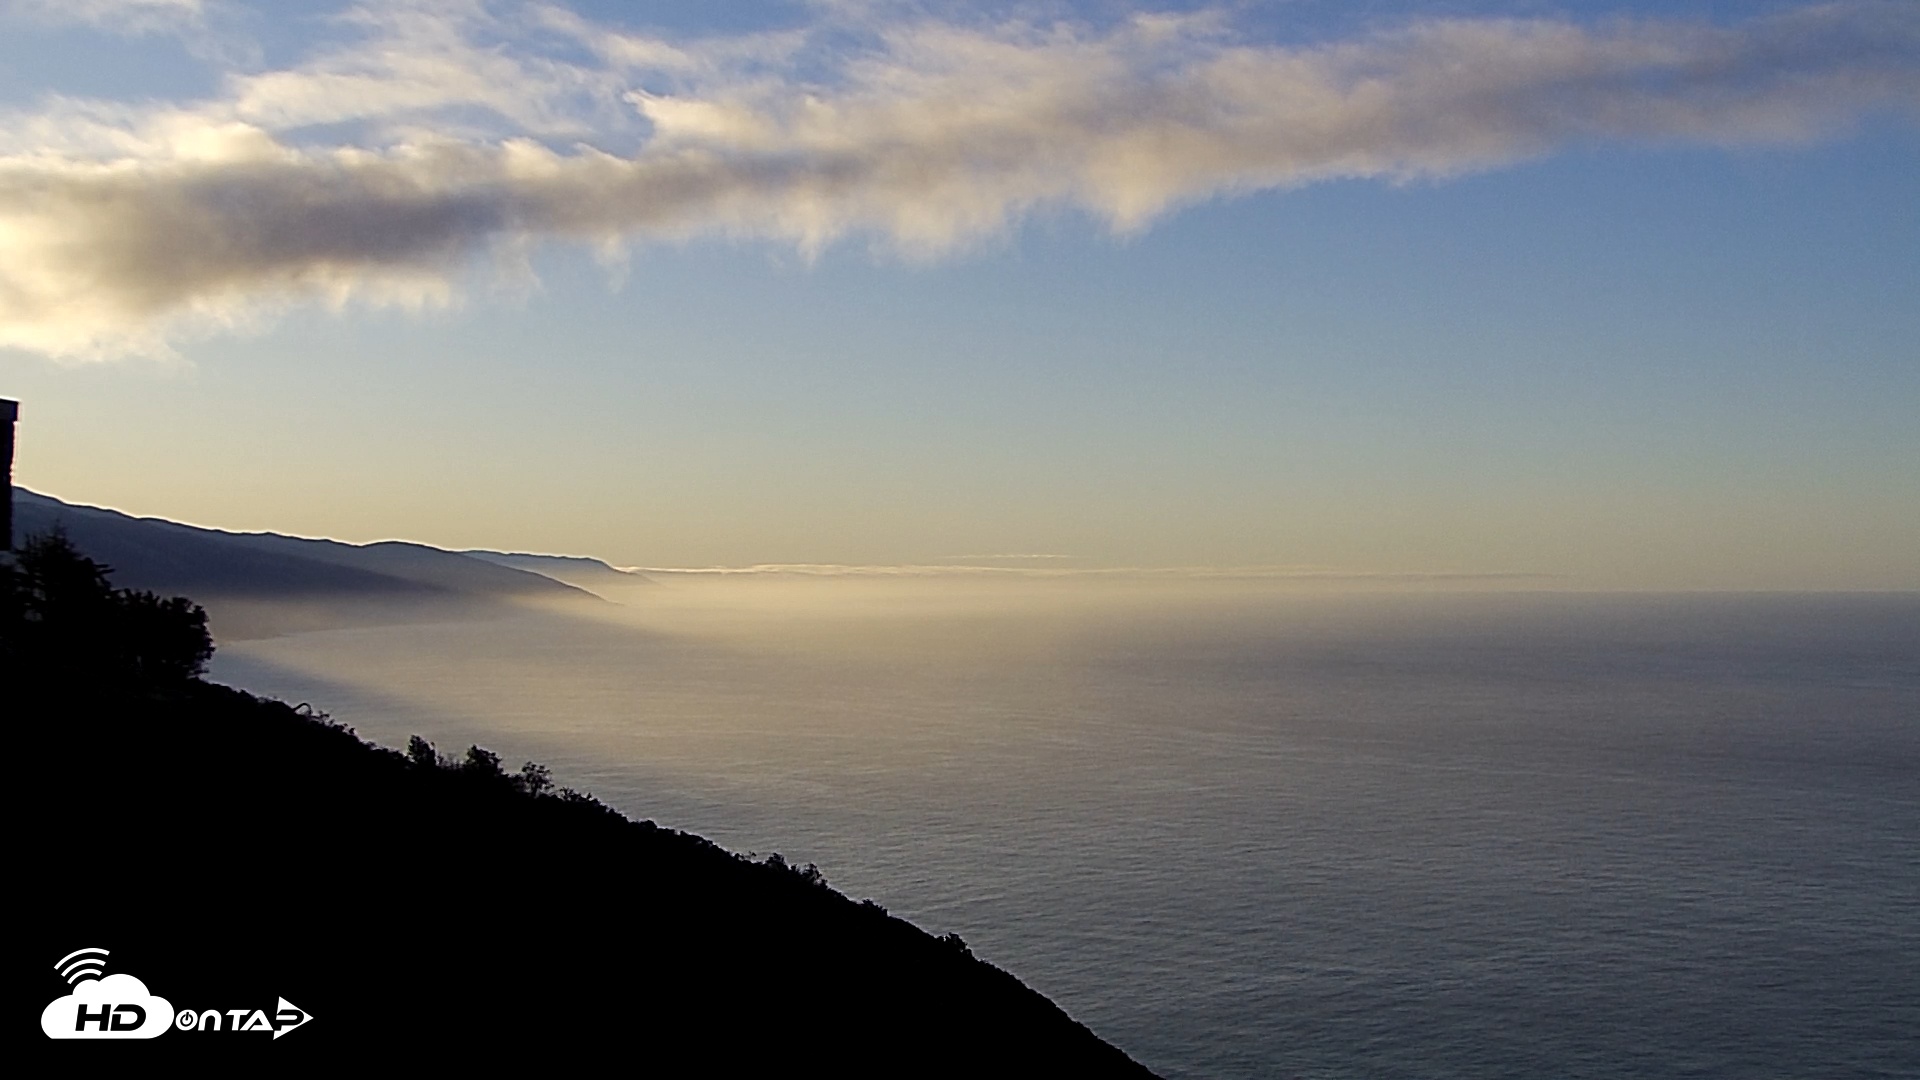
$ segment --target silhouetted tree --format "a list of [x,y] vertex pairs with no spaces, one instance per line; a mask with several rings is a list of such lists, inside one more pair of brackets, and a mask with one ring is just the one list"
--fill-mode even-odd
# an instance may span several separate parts
[[80,628],[93,628],[105,620],[113,592],[108,582],[109,568],[79,554],[58,525],[51,532],[29,536],[15,553],[15,566],[9,567],[10,589],[21,625],[8,629],[44,638],[64,636]]
[[109,582],[110,568],[79,553],[61,529],[28,537],[16,552],[13,565],[4,566],[4,611],[0,611],[0,645],[14,662],[46,666],[64,676],[147,685],[175,684],[201,676],[214,650],[204,610],[183,597],[163,598],[151,592],[114,589]]
[[408,741],[406,756],[415,767],[429,769],[441,767],[442,763],[432,744],[420,735],[414,734]]
[[526,761],[516,779],[517,785],[526,793],[537,796],[546,794],[555,788],[550,769],[545,765],[531,761]]
[[162,598],[152,592],[121,590],[117,594],[122,624],[124,658],[136,678],[150,682],[178,681],[202,676],[214,650],[204,610],[183,597]]
[[490,779],[504,777],[499,755],[472,744],[468,750],[461,766],[461,771]]

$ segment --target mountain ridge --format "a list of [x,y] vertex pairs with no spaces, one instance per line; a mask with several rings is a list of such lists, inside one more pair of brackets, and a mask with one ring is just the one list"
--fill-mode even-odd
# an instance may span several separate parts
[[263,637],[309,630],[399,622],[493,617],[522,602],[606,603],[589,590],[535,571],[411,541],[389,540],[363,544],[266,532],[233,532],[77,504],[15,486],[13,493],[14,532],[18,538],[57,529],[114,571],[123,586],[160,593],[191,595],[207,609],[218,637]]
[[644,574],[616,567],[601,559],[585,556],[500,551],[488,549],[465,549],[455,553],[501,565],[537,573],[591,592],[595,584],[624,586],[657,584],[652,578]]

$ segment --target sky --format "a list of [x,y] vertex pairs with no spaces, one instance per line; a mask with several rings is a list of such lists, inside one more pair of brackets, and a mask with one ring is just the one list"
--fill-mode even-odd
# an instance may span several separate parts
[[1540,584],[1573,589],[1916,589],[1920,574],[1920,2],[1544,2],[912,3],[872,0],[715,4],[442,0],[285,5],[219,0],[0,0],[0,394],[22,401],[16,483],[69,500],[229,529],[579,554],[643,566],[954,566]]

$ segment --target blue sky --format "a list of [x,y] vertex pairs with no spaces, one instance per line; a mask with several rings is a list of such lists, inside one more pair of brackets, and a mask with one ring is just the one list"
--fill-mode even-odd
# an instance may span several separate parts
[[916,5],[881,3],[715,5],[402,3],[302,7],[97,0],[0,8],[0,392],[24,401],[18,482],[62,497],[225,527],[596,554],[634,565],[937,564],[967,553],[1056,553],[1049,566],[1255,567],[1376,574],[1538,574],[1577,588],[1920,588],[1920,77],[1920,4],[1561,4]]

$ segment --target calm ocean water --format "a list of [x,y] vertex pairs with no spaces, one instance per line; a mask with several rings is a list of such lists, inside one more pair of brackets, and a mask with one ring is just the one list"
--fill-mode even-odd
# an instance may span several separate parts
[[1166,1077],[1920,1077],[1920,596],[1281,595],[1048,584],[740,581],[634,589],[600,619],[536,612],[497,621],[334,631],[223,645],[213,667],[219,680],[323,708],[388,746],[419,732],[449,751],[477,741],[515,762],[530,757],[624,810],[744,850],[818,864],[837,888],[971,945]]

